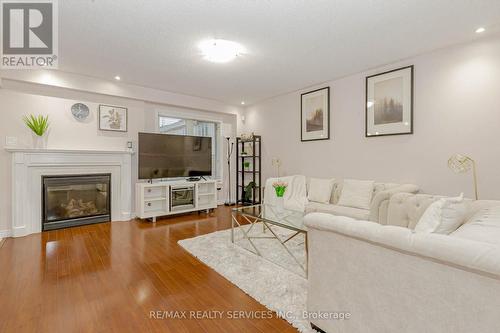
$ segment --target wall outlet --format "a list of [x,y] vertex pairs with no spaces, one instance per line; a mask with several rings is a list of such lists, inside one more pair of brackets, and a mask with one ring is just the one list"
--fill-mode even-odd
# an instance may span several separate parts
[[16,137],[14,137],[6,136],[5,141],[6,146],[17,146],[18,142],[18,138]]

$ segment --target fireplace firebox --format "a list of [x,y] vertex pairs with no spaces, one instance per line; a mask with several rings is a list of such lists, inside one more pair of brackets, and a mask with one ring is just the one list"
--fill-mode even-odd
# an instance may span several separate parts
[[58,175],[42,176],[42,231],[51,230],[94,223],[107,222],[111,220],[111,174],[92,174],[90,175]]

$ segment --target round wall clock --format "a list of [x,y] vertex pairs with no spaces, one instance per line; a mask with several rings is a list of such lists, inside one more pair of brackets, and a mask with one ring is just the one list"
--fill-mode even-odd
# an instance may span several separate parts
[[82,103],[77,103],[73,105],[72,105],[71,109],[72,115],[73,113],[74,118],[80,121],[85,120],[89,115],[89,107],[86,105]]

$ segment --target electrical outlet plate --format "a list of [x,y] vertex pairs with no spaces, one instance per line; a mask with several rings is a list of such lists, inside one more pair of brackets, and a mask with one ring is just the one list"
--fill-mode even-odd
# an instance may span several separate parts
[[14,137],[6,136],[5,141],[6,146],[17,146],[18,142],[18,138],[16,137]]

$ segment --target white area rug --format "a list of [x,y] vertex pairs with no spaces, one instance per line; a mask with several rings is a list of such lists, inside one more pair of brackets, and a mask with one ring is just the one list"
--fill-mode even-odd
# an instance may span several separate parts
[[[308,320],[303,319],[303,313],[306,309],[307,280],[303,277],[304,273],[300,267],[276,239],[264,239],[254,240],[257,247],[268,260],[249,252],[237,245],[231,244],[231,230],[224,230],[205,235],[179,241],[180,245],[194,256],[223,276],[266,307],[280,314],[287,314],[282,317],[301,332],[317,332],[311,328]],[[304,236],[299,235],[286,243],[302,263],[305,259]],[[238,244],[251,248],[247,240],[243,239],[241,231],[236,229],[235,240]],[[294,235],[291,231],[277,227],[273,227],[273,231],[283,237]],[[251,231],[252,235],[262,235],[262,226],[256,224]],[[271,232],[267,231],[265,235],[269,236]],[[281,266],[274,263],[279,262]]]

